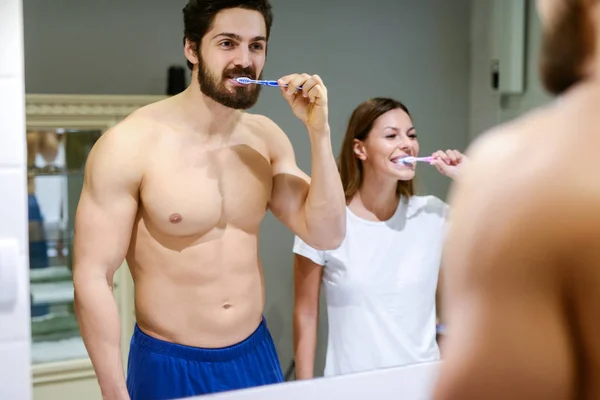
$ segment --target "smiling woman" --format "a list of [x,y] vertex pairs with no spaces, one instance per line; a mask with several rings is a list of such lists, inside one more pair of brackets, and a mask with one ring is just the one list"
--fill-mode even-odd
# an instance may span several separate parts
[[[347,201],[346,235],[341,245],[334,250],[322,251],[313,248],[296,236],[294,245],[295,259],[295,299],[294,322],[297,378],[304,379],[313,377],[316,345],[319,296],[321,285],[325,288],[328,320],[328,338],[325,377],[424,362],[437,361],[440,356],[436,339],[436,299],[439,271],[448,207],[442,200],[432,196],[417,196],[414,191],[415,163],[402,163],[403,158],[417,156],[419,152],[416,130],[407,107],[397,100],[386,98],[373,98],[359,105],[350,118],[338,163]],[[464,158],[458,151],[434,152],[432,163],[446,176],[456,176]]]
[[[342,144],[341,154],[338,161],[347,200],[353,198],[364,180],[370,180],[364,175],[376,171],[390,173],[398,178],[391,183],[396,187],[396,194],[409,196],[414,194],[414,169],[402,166],[398,169],[396,164],[388,165],[393,158],[399,158],[409,155],[413,156],[419,153],[419,144],[416,138],[416,131],[407,107],[402,103],[392,99],[373,99],[362,104],[354,110],[349,122],[346,135]],[[367,151],[371,153],[380,154],[380,157],[367,157]],[[403,143],[403,147],[398,147],[398,138]],[[363,166],[363,162],[376,169]]]

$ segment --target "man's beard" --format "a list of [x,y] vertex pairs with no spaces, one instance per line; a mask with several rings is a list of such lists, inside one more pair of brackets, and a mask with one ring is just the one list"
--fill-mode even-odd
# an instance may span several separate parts
[[257,79],[254,68],[243,68],[241,67],[223,71],[221,78],[216,76],[209,71],[200,57],[198,67],[198,82],[202,93],[208,97],[228,108],[245,110],[250,108],[256,104],[262,87],[254,84],[230,88],[226,87],[226,80],[239,76],[245,76],[253,79]]
[[594,53],[595,41],[595,33],[590,14],[582,0],[569,0],[563,3],[564,9],[558,12],[562,13],[543,35],[540,59],[540,69],[541,79],[546,89],[553,95],[561,95],[573,86],[585,79],[585,70],[586,64]]

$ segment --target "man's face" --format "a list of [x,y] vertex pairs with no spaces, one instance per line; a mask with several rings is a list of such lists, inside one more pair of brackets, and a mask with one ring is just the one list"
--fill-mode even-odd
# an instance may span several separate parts
[[266,58],[266,25],[262,14],[256,11],[239,8],[221,10],[215,17],[211,28],[203,38],[198,53],[198,80],[201,90],[206,96],[227,107],[235,109],[247,109],[251,107],[258,101],[261,85],[243,85],[236,82],[232,78],[243,76],[255,79],[260,79]]
[[588,77],[589,64],[594,54],[595,42],[595,28],[592,21],[591,9],[584,0],[537,0],[537,6],[543,28],[542,48],[540,58],[540,72],[542,81],[547,90],[554,95],[560,95],[573,86]]

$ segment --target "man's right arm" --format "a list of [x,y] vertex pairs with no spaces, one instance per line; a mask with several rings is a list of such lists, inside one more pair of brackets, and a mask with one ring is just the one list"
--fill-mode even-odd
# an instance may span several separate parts
[[143,165],[135,131],[130,132],[125,124],[106,132],[98,141],[90,153],[87,161],[83,187],[75,218],[73,277],[75,292],[75,308],[82,336],[96,373],[104,399],[129,399],[124,378],[120,347],[121,333],[117,306],[112,294],[113,275],[123,262],[128,249],[133,225],[138,207],[138,193],[143,173]]

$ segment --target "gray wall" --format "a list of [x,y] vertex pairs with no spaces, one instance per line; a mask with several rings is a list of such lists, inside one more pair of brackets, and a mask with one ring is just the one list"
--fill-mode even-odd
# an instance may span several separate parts
[[[469,38],[470,0],[384,0],[306,1],[272,0],[275,18],[264,77],[275,79],[283,75],[296,72],[319,73],[329,88],[333,149],[338,152],[348,117],[356,105],[372,96],[390,96],[403,100],[411,111],[416,124],[423,153],[450,148],[464,149],[468,144],[469,114]],[[27,93],[142,94],[163,94],[166,86],[166,72],[169,65],[183,63],[181,9],[186,0],[81,1],[77,0],[24,0],[26,69]],[[266,313],[285,369],[292,358],[292,234],[269,214],[261,238],[261,254],[266,273],[267,291]],[[258,104],[253,111],[270,117],[286,131],[295,148],[299,166],[310,174],[310,146],[306,133],[278,91],[265,88]],[[419,174],[422,191],[444,198],[450,182],[430,168],[420,167]],[[320,373],[324,358],[324,344],[321,340],[318,361]],[[326,324],[321,324],[321,339],[325,337]]]
[[546,104],[550,101],[552,101],[552,97],[546,92],[541,83],[539,75],[539,55],[541,47],[542,34],[541,25],[534,1],[528,0],[528,9],[526,47],[526,87],[524,92],[519,95],[507,96],[501,100],[499,118],[501,122],[505,122],[515,118],[533,109]]
[[471,0],[471,12],[470,37],[471,41],[470,62],[470,114],[469,129],[470,137],[474,138],[499,122],[500,96],[493,92],[490,83],[490,68],[491,38],[490,26],[492,22],[492,0]]
[[490,40],[491,42],[490,32],[487,28],[491,22],[491,0],[472,0],[471,17],[471,53],[470,116],[469,129],[471,138],[474,138],[493,126],[518,117],[534,108],[544,105],[552,99],[542,86],[539,77],[539,56],[541,41],[541,24],[533,0],[527,0],[526,54],[525,61],[525,90],[519,95],[498,95],[493,93],[490,87],[489,69]]

